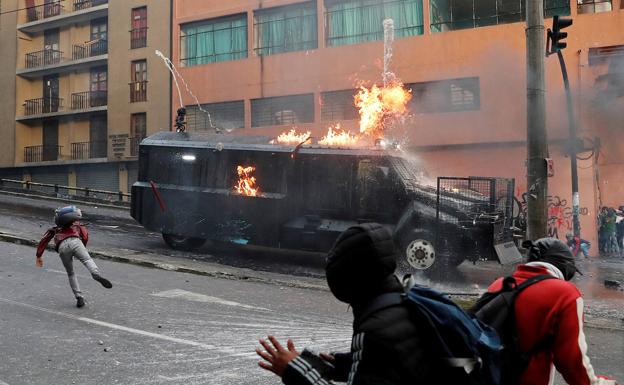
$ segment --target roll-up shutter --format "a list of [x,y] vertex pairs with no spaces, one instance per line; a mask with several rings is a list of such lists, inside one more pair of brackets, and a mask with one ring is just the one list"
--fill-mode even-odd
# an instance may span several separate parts
[[89,164],[76,167],[76,183],[78,187],[101,190],[115,192],[115,193],[119,191],[119,178],[118,163],[108,164]]
[[[40,183],[52,184],[56,184],[60,186],[68,186],[68,173],[67,168],[63,167],[41,167],[39,168],[33,168],[29,170],[33,182]],[[31,189],[50,193],[54,193],[54,187],[32,186]],[[65,193],[66,189],[59,192]]]
[[138,179],[138,162],[127,163],[128,177],[128,190],[129,192],[132,186]]

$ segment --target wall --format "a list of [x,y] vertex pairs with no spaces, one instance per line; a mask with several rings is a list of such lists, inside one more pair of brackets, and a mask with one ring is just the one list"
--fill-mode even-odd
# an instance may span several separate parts
[[4,13],[18,8],[18,0],[5,0],[0,3],[0,47],[2,47],[2,53],[0,56],[0,82],[3,92],[0,92],[0,134],[3,139],[0,143],[0,167],[13,166],[15,158],[15,117],[14,112],[16,107],[15,98],[15,78],[17,51],[16,27],[17,21],[17,17],[16,13]]

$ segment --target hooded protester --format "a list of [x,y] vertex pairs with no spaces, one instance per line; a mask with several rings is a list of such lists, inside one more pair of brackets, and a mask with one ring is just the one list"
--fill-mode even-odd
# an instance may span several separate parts
[[326,275],[329,288],[337,299],[350,305],[354,315],[352,344],[350,353],[317,356],[306,350],[299,353],[290,339],[285,349],[272,335],[268,337],[270,342],[259,340],[264,349],[255,350],[264,359],[259,365],[281,377],[286,385],[310,384],[321,385],[331,384],[330,380],[356,385],[432,384],[439,383],[441,373],[427,353],[426,334],[421,326],[409,317],[409,311],[403,303],[379,309],[373,313],[367,312],[367,307],[371,301],[386,293],[403,293],[403,286],[394,274],[396,267],[396,255],[391,233],[383,226],[372,223],[351,227],[339,236],[327,258]]
[[[575,264],[575,259],[567,245],[556,238],[544,238],[534,241],[527,241],[524,245],[528,250],[529,262],[518,266],[512,275],[519,286],[528,279],[541,275],[551,275],[558,279],[546,279],[529,286],[519,293],[514,303],[519,350],[530,355],[530,360],[517,385],[548,385],[553,383],[554,369],[560,372],[568,385],[613,385],[615,381],[596,376],[587,354],[587,344],[583,328],[583,298],[577,287],[569,281],[579,272]],[[503,280],[501,277],[489,287],[488,292],[495,292],[501,289]]]

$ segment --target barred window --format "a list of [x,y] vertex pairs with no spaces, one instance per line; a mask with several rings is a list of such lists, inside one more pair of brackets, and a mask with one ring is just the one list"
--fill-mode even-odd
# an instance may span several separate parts
[[[526,13],[526,0],[431,0],[430,4],[431,22],[431,31],[436,32],[473,28],[524,21]],[[557,15],[570,15],[570,7],[569,0],[544,0],[544,16],[548,18]]]
[[321,120],[324,121],[351,120],[355,120],[359,118],[358,110],[354,103],[354,96],[357,92],[357,90],[343,90],[341,91],[323,92],[321,95]]
[[302,94],[300,95],[295,95],[276,97],[257,99],[251,100],[251,113],[252,127],[257,127],[279,125],[285,125],[301,123],[310,123],[314,121],[314,94]]
[[317,36],[317,12],[316,1],[302,3],[260,10],[254,12],[255,20],[254,26],[255,32],[255,51],[257,55],[268,55],[286,52],[314,49],[318,47]]
[[422,0],[326,0],[325,28],[326,46],[335,46],[360,43],[361,42],[382,40],[384,35],[383,20],[389,18],[394,20],[395,36],[398,38],[423,34],[423,5]]
[[410,110],[415,112],[432,113],[478,110],[480,109],[480,89],[478,76],[469,78],[464,78],[407,84],[406,86],[412,90],[412,99],[410,102]]
[[244,127],[244,101],[236,101],[216,103],[206,104],[201,105],[202,109],[208,112],[201,111],[197,105],[187,106],[187,128],[191,131],[213,130],[209,123],[211,119],[213,126],[221,129],[232,130]]
[[180,50],[181,64],[184,66],[190,66],[216,62],[242,59],[247,57],[247,14],[241,14],[220,18],[207,20],[181,25]]

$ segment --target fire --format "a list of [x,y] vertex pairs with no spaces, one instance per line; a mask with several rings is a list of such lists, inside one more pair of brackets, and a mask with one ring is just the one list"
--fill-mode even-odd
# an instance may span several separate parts
[[322,145],[331,146],[353,146],[358,142],[359,138],[358,136],[354,135],[349,131],[343,131],[339,123],[334,126],[330,126],[327,133],[324,137],[319,140],[318,144]]
[[293,144],[298,145],[305,142],[309,142],[311,135],[310,131],[299,133],[293,127],[289,132],[285,132],[279,135],[275,141],[272,141],[272,144],[276,142],[282,144]]
[[401,82],[397,81],[380,88],[374,84],[370,89],[362,86],[354,98],[356,107],[359,109],[360,121],[360,133],[366,135],[371,135],[375,138],[382,137],[385,124],[387,119],[391,117],[399,117],[407,113],[407,104],[411,99],[412,96],[409,90],[405,89]]
[[237,168],[237,172],[239,179],[237,185],[233,187],[237,193],[248,196],[255,196],[259,193],[259,189],[256,185],[256,178],[251,175],[255,170],[255,167],[251,166],[246,167],[238,165]]

